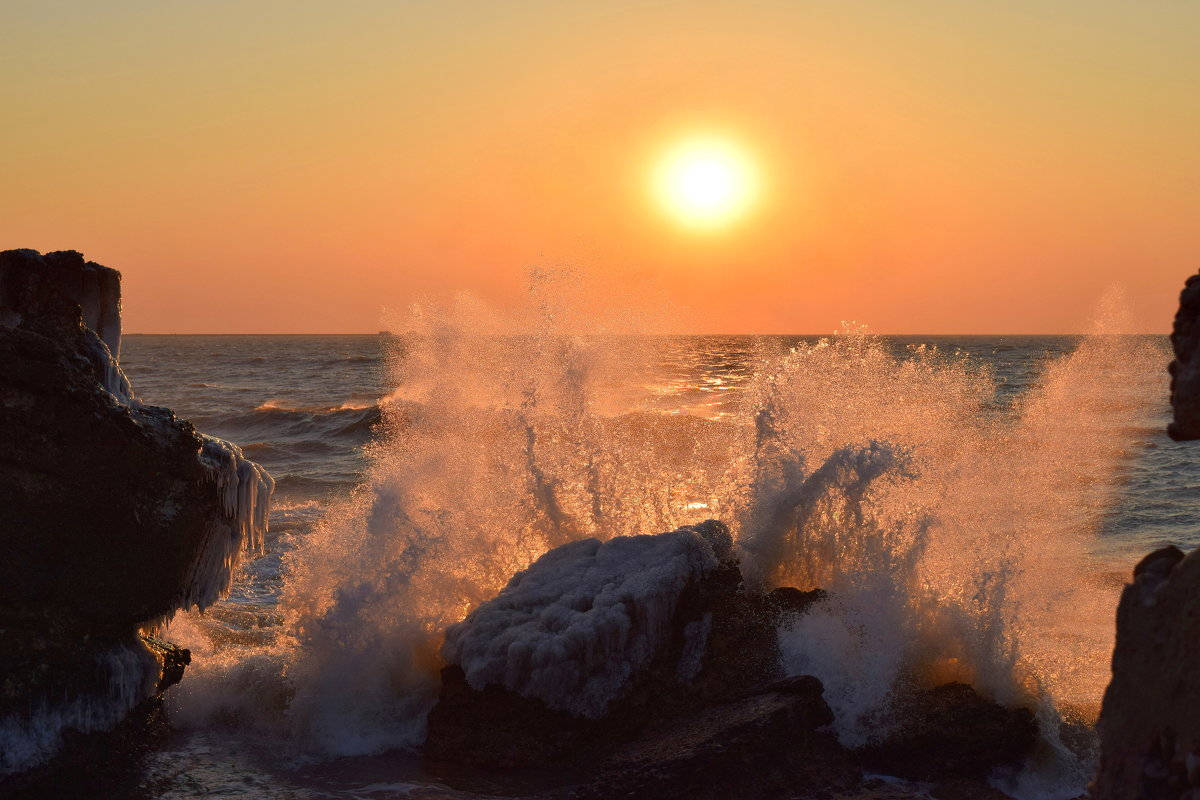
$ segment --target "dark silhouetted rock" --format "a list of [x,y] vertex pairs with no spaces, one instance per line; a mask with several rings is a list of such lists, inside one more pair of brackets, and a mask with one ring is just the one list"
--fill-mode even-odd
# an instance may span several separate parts
[[137,634],[181,609],[214,602],[228,587],[240,550],[260,546],[273,484],[269,476],[232,445],[200,434],[166,409],[146,406],[135,399],[114,355],[120,351],[120,274],[69,252],[41,256],[30,250],[0,252],[0,513],[0,686],[1,774],[33,764],[52,752],[61,730],[108,730],[180,668],[169,646],[149,647]]
[[1200,550],[1184,555],[1177,548],[1167,547],[1150,554],[1136,567],[1133,582],[1125,587],[1117,611],[1116,641],[1112,661],[1112,679],[1106,691],[1098,724],[1101,744],[1100,767],[1090,796],[1099,800],[1138,798],[1176,800],[1200,795],[1200,645]]
[[1168,433],[1174,440],[1191,440],[1200,438],[1200,275],[1193,275],[1187,279],[1180,296],[1180,302],[1170,338],[1175,357],[1168,367],[1171,377],[1171,392],[1170,396],[1174,419],[1168,426]]
[[76,251],[63,251],[40,255],[37,251],[25,249],[0,252],[0,325],[51,332],[51,338],[60,338],[53,331],[63,329],[68,335],[76,317],[102,340],[115,359],[120,358],[121,322],[120,272],[86,260]]
[[429,731],[424,751],[427,758],[436,762],[495,768],[536,766],[550,762],[582,749],[608,730],[603,723],[549,708],[540,700],[527,698],[494,683],[479,691],[470,687],[461,668],[455,664],[442,668],[439,700],[428,716]]
[[1009,709],[982,698],[971,686],[960,683],[948,683],[932,689],[917,691],[897,698],[889,715],[883,722],[888,733],[884,739],[859,749],[859,753],[868,769],[881,773],[919,781],[969,778],[984,779],[999,767],[1018,767],[1032,751],[1036,743],[1038,727],[1031,711],[1023,708]]
[[601,774],[589,783],[564,795],[589,800],[617,797],[651,800],[723,800],[734,797],[750,800],[804,796],[809,793],[851,789],[859,784],[862,772],[855,757],[841,747],[827,727],[834,717],[822,698],[822,686],[816,678],[805,676],[768,686],[760,692],[676,718],[643,731],[607,761]]
[[26,770],[0,778],[0,796],[6,800],[42,800],[46,798],[90,798],[94,800],[129,800],[154,796],[143,787],[145,758],[165,743],[170,730],[164,706],[163,692],[182,678],[185,667],[191,661],[189,651],[152,636],[142,635],[140,640],[162,665],[160,679],[152,696],[133,707],[111,730],[87,733],[76,730],[65,730],[59,750],[47,762]]

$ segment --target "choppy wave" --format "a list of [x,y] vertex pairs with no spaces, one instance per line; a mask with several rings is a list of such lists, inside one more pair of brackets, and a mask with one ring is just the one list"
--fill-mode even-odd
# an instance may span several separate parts
[[321,439],[327,437],[349,439],[361,444],[371,439],[372,427],[383,421],[379,405],[348,402],[338,406],[299,408],[290,408],[268,403],[247,411],[218,416],[198,418],[194,421],[197,425],[220,432],[225,436],[251,442],[276,440],[285,442],[295,439]]

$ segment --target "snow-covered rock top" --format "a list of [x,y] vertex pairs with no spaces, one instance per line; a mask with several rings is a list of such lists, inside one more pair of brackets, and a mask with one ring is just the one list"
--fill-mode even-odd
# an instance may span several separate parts
[[710,521],[662,534],[576,541],[549,551],[522,572],[517,573],[494,599],[483,604],[447,632],[442,656],[461,667],[471,687],[478,690],[495,683],[554,708],[589,718],[600,718],[638,670],[651,662],[667,643],[672,615],[685,588],[732,556],[732,538],[723,523]]

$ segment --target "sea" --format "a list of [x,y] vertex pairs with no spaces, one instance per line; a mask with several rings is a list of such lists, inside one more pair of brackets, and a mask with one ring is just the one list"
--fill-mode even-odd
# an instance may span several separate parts
[[[821,676],[844,743],[862,742],[900,669],[970,681],[991,697],[1035,705],[1041,719],[1093,722],[1106,678],[1116,600],[1138,559],[1169,542],[1188,550],[1200,544],[1200,447],[1168,439],[1167,337],[1096,332],[1078,336],[876,336],[850,329],[831,336],[609,336],[538,330],[513,335],[442,325],[412,335],[126,335],[119,360],[141,402],[168,407],[205,433],[233,442],[274,476],[276,485],[265,550],[245,555],[230,596],[205,611],[180,612],[165,633],[194,652],[187,676],[167,694],[174,733],[146,767],[147,798],[459,798],[489,796],[487,785],[466,786],[421,767],[423,716],[434,700],[441,633],[547,549],[572,538],[656,533],[714,516],[728,522],[763,583],[827,587],[841,599],[780,638],[787,670]],[[1073,797],[1082,789],[1096,754],[1055,740],[1048,756],[999,788],[1021,798]],[[786,525],[764,523],[781,506],[789,509]]]

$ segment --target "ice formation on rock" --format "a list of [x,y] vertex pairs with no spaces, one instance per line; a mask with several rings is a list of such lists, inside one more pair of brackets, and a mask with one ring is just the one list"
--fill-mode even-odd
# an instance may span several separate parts
[[664,645],[672,614],[687,584],[715,569],[731,553],[732,541],[726,526],[713,520],[665,534],[619,537],[603,542],[596,539],[577,540],[550,551],[514,577],[496,598],[476,608],[463,622],[448,629],[443,654],[447,661],[461,666],[472,689],[498,683],[528,698],[541,699],[548,707],[599,719],[638,669],[649,663]]
[[85,351],[91,362],[101,386],[115,397],[119,403],[136,407],[141,403],[135,399],[128,378],[120,367],[112,349],[96,334],[85,327],[82,332]]
[[111,729],[135,706],[153,695],[159,677],[161,665],[150,651],[139,642],[117,644],[94,655],[91,667],[97,678],[96,690],[65,698],[38,698],[28,714],[0,715],[0,777],[35,765],[43,761],[58,749],[63,731],[70,729],[86,733]]
[[198,457],[210,471],[211,481],[215,483],[224,514],[210,518],[203,548],[196,561],[179,607],[184,610],[196,606],[203,610],[228,592],[241,552],[261,552],[268,525],[270,498],[274,489],[274,480],[263,467],[245,458],[239,447],[216,437],[204,436],[204,444]]
[[240,553],[262,549],[274,481],[233,444],[202,435],[168,410],[137,401],[120,366],[120,274],[70,251],[41,255],[32,250],[0,251],[0,423],[6,445],[0,455],[0,550],[9,556],[0,563],[0,765],[0,773],[29,767],[54,751],[67,728],[87,732],[110,728],[163,685],[164,667],[138,638],[138,630],[158,628],[178,610],[212,604],[229,588]]

